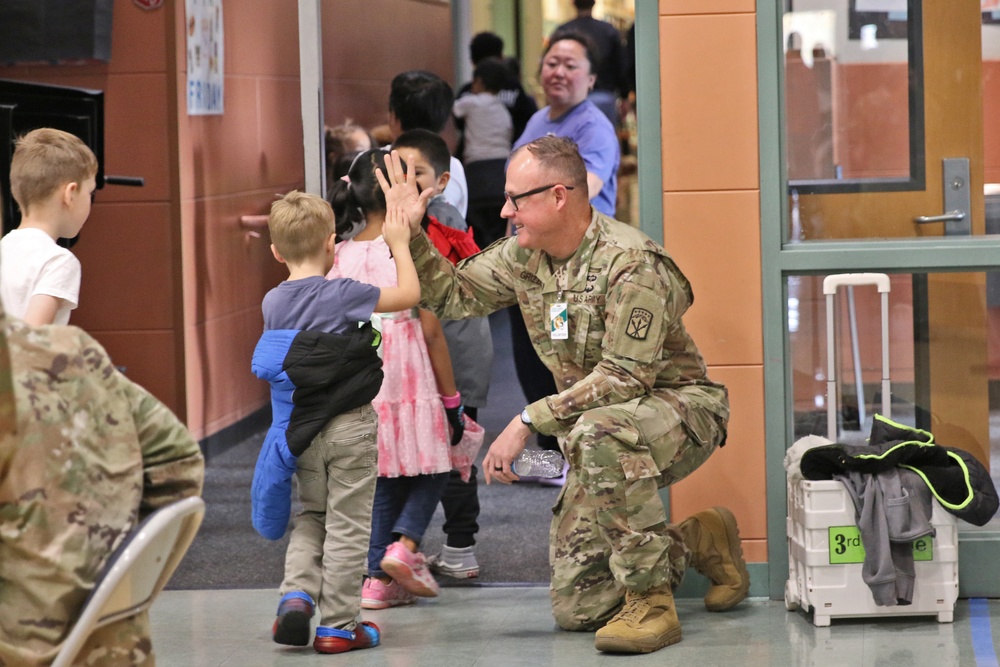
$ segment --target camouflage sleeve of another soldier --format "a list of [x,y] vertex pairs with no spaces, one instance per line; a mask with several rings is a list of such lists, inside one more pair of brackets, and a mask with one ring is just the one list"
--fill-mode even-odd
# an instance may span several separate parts
[[[72,326],[32,327],[6,316],[0,306],[0,524],[0,664],[41,665],[50,663],[76,620],[109,555],[146,514],[173,501],[202,493],[204,462],[198,443],[168,408],[116,369],[102,346],[84,331]],[[104,627],[90,637],[78,659],[85,664],[106,665],[152,664],[153,659],[147,614],[142,613]]]
[[144,518],[148,513],[172,502],[188,497],[201,494],[204,476],[204,459],[199,446],[187,429],[168,408],[139,385],[129,382],[129,397],[142,451],[144,486],[140,508],[140,519]]

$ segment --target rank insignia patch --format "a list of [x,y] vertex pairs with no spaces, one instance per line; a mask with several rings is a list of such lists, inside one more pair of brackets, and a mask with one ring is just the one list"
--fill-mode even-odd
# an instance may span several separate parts
[[638,340],[645,340],[648,334],[653,315],[650,311],[642,308],[634,308],[631,314],[628,325],[626,329],[626,334],[631,337]]

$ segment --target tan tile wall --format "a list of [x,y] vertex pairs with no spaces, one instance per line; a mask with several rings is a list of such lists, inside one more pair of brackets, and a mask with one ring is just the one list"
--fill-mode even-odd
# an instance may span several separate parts
[[97,193],[94,209],[74,250],[83,265],[80,307],[72,314],[71,323],[83,327],[104,345],[115,363],[178,413],[184,414],[184,379],[182,373],[179,242],[176,229],[177,212],[172,201],[172,175],[176,170],[176,158],[171,152],[170,83],[168,79],[167,37],[168,13],[164,10],[144,11],[128,0],[116,0],[113,10],[112,61],[100,64],[0,67],[0,78],[100,89],[105,92],[105,172],[109,175],[141,176],[146,180],[143,188],[108,186]]
[[714,455],[707,464],[672,490],[671,499],[674,520],[718,503],[730,507],[738,516],[748,561],[767,560],[762,331],[755,4],[752,0],[660,0],[660,58],[664,209],[664,244],[693,283],[696,299],[685,321],[707,360],[712,377],[728,385],[732,410],[728,444]]

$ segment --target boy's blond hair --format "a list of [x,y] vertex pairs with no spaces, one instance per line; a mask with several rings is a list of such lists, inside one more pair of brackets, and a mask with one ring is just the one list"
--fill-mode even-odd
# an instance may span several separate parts
[[318,196],[294,190],[276,200],[272,205],[268,223],[271,240],[281,257],[287,261],[300,262],[320,254],[323,250],[323,245],[330,236],[335,233],[335,221],[333,211],[329,203]]
[[73,182],[81,184],[89,178],[95,177],[98,171],[98,161],[92,150],[80,139],[72,134],[52,128],[39,128],[28,133],[16,140],[10,171],[10,178],[12,195],[24,215],[31,206],[43,202],[62,186]]

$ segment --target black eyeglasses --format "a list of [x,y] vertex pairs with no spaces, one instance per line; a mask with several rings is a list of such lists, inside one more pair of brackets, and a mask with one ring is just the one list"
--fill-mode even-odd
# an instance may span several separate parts
[[[523,193],[515,195],[511,195],[505,191],[504,194],[506,201],[510,203],[515,211],[519,211],[517,201],[523,198],[543,192],[562,184],[556,183],[552,184],[533,189]],[[575,186],[562,186],[569,190],[573,190]]]

